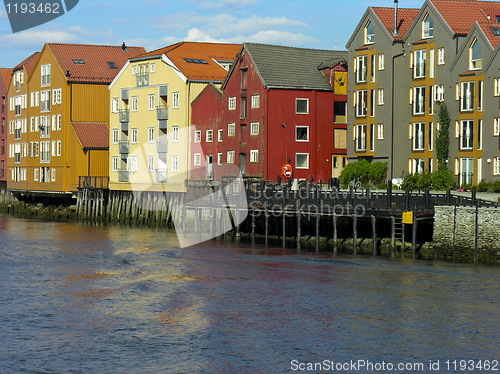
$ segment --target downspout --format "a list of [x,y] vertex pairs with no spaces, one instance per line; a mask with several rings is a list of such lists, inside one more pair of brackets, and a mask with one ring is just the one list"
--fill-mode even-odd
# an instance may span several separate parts
[[[395,96],[394,92],[395,88],[395,59],[399,57],[403,56],[407,53],[403,52],[392,57],[392,69],[391,92],[391,154],[390,158],[391,166],[390,175],[391,181],[394,177],[394,143],[395,113]],[[404,43],[403,45],[403,51],[404,49]]]

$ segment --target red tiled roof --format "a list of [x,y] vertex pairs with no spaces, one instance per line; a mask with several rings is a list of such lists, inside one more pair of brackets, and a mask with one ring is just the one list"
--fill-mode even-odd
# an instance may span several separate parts
[[25,68],[29,76],[31,74],[36,66],[40,52],[35,52],[19,64],[14,67],[13,70],[18,70],[23,67]]
[[494,24],[497,16],[500,16],[500,2],[496,1],[459,0],[431,0],[432,3],[455,34],[462,34],[466,35],[471,29],[476,21],[481,22],[490,22]]
[[483,31],[490,42],[493,48],[496,48],[500,42],[500,37],[495,35],[492,29],[493,27],[498,28],[500,28],[500,24],[496,23],[497,24],[489,23],[480,23],[479,26]]
[[[139,56],[137,58],[150,57],[165,54],[186,77],[191,80],[214,81],[223,81],[228,72],[213,60],[226,61],[233,61],[242,46],[238,44],[195,42],[180,42]],[[203,60],[207,63],[194,63],[186,61],[185,59],[199,60]]]
[[9,68],[0,68],[0,84],[2,84],[7,91],[8,91],[11,80],[11,78],[13,70]]
[[[392,36],[396,40],[403,40],[410,28],[413,22],[417,16],[421,9],[411,8],[398,8],[398,22],[397,24],[398,36]],[[392,35],[394,28],[394,8],[382,7],[372,7],[373,10],[383,24],[391,35]]]
[[106,123],[98,122],[72,122],[73,128],[80,142],[84,149],[109,149],[109,129]]
[[[64,73],[69,72],[70,76],[67,81],[76,82],[85,82],[110,83],[129,59],[145,52],[144,47],[130,47],[122,48],[121,46],[99,45],[71,44],[48,43],[46,47],[50,48],[60,65]],[[110,68],[108,62],[116,64],[115,68]]]

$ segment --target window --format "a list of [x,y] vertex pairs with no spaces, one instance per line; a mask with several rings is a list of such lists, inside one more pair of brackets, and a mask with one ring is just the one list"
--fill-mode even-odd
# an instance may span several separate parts
[[118,171],[118,156],[113,156],[112,159],[112,171]]
[[363,125],[356,125],[355,128],[356,151],[366,151],[366,143],[367,129],[367,125],[365,124],[361,124]]
[[172,129],[172,142],[179,142],[179,126],[173,126]]
[[197,166],[201,165],[201,154],[199,153],[195,153],[194,156],[193,161],[194,159],[194,165]]
[[150,71],[151,73],[155,73],[155,67],[156,67],[155,63],[151,63],[150,66]]
[[154,110],[155,108],[155,95],[153,94],[149,94],[148,99],[148,110]]
[[296,153],[296,168],[299,169],[308,169],[309,167],[309,154],[307,153]]
[[493,174],[496,175],[500,175],[500,157],[495,157],[493,161]]
[[425,123],[421,122],[419,123],[414,123],[413,126],[413,150],[415,151],[420,150],[424,150],[425,148]]
[[356,116],[359,117],[365,117],[367,114],[367,90],[358,90],[360,91],[355,91],[355,96]]
[[481,111],[483,110],[483,100],[484,88],[483,81],[479,81],[478,94],[478,110]]
[[154,141],[154,127],[149,127],[148,130],[148,143],[153,143]]
[[138,98],[137,96],[133,96],[132,99],[132,111],[138,111]]
[[131,131],[131,139],[133,144],[139,143],[138,142],[138,129],[136,128],[132,128]]
[[373,117],[375,116],[375,104],[376,90],[371,90],[370,93],[371,97],[370,98],[370,116]]
[[500,136],[500,117],[495,117],[497,118],[493,118],[493,135],[496,136]]
[[364,30],[365,36],[365,43],[363,44],[372,44],[375,42],[374,27],[374,26],[370,20],[366,25]]
[[39,170],[40,169],[36,168],[34,170],[34,181],[39,181]]
[[376,55],[372,54],[374,55],[371,55],[370,68],[370,72],[371,82],[375,82],[375,74],[376,76],[375,69],[375,63]]
[[378,89],[378,105],[384,105],[384,89]]
[[375,124],[370,124],[370,151],[372,151],[373,152],[375,148]]
[[251,125],[250,135],[253,136],[255,136],[259,135],[259,122],[252,122]]
[[221,165],[223,162],[223,153],[218,153],[217,156],[217,164]]
[[228,110],[236,110],[236,97],[229,97],[228,102]]
[[179,170],[179,156],[177,155],[173,155],[172,158],[172,172],[178,172]]
[[383,140],[384,138],[384,125],[382,124],[378,124],[377,127],[377,139],[379,140]]
[[360,56],[356,57],[355,68],[356,79],[356,83],[363,83],[367,82],[367,66],[368,56],[366,55],[362,55],[364,56]]
[[461,111],[472,111],[474,108],[474,82],[462,82],[461,87],[461,95],[460,99],[461,103]]
[[308,142],[309,140],[309,127],[307,126],[297,126],[296,129],[296,141],[299,142]]
[[260,108],[260,95],[252,95],[251,100],[251,108]]
[[385,55],[383,54],[379,54],[378,57],[378,70],[384,70],[385,68]]
[[228,136],[235,136],[235,130],[236,128],[235,123],[230,123],[228,124],[228,128],[227,132]]
[[346,113],[347,107],[346,109],[347,102],[345,101],[334,101],[334,122],[337,123],[346,123],[347,119],[346,118]]
[[296,101],[296,114],[308,114],[309,112],[309,99],[303,99],[297,98]]
[[180,105],[180,93],[178,92],[173,92],[172,96],[173,94],[172,106],[174,109],[178,109]]
[[433,20],[432,18],[428,13],[423,20],[422,29],[422,38],[429,38],[433,37],[433,33],[434,29]]
[[444,101],[444,85],[435,85],[433,89],[434,89],[434,100],[437,101]]
[[218,142],[222,142],[223,140],[223,131],[224,130],[220,129],[218,131]]
[[50,86],[51,84],[51,64],[41,65],[41,86],[43,87]]
[[114,144],[118,144],[118,134],[119,136],[118,128],[117,130],[116,128],[112,130],[112,143]]
[[470,70],[477,70],[482,68],[482,47],[478,40],[476,38],[469,49],[469,60]]
[[425,171],[425,159],[422,158],[412,159],[412,167],[411,169],[412,173],[424,173]]
[[213,130],[207,130],[206,133],[206,142],[213,142]]
[[194,141],[197,142],[201,142],[201,130],[196,130],[194,136],[195,134],[194,139]]
[[50,141],[41,141],[40,144],[40,162],[43,163],[49,163],[50,161]]
[[494,81],[494,96],[500,96],[500,78],[495,78]]
[[51,181],[54,182],[56,181],[56,170],[57,169],[53,168],[51,170]]
[[241,97],[241,102],[240,115],[240,119],[244,119],[247,118],[247,97]]
[[58,89],[56,89],[52,90],[52,104],[55,105],[60,105],[62,102],[62,89],[60,88]]
[[258,163],[258,154],[259,154],[258,150],[250,150],[250,163]]
[[428,143],[429,151],[432,151],[433,149],[433,142],[434,126],[433,122],[430,122],[428,128]]
[[137,67],[135,64],[133,67],[132,65],[131,73],[132,71],[132,75],[136,75],[137,71]]
[[478,120],[477,133],[478,131],[477,138],[478,139],[477,144],[478,150],[482,150],[483,136],[483,120],[479,119],[481,120]]
[[50,97],[51,91],[49,90],[44,90],[46,91],[41,91],[41,112],[46,112],[50,111],[51,107]]
[[445,48],[438,48],[438,65],[444,65],[445,63]]
[[118,113],[118,106],[119,100],[118,98],[114,98],[112,99],[112,103],[111,107],[112,113]]
[[228,151],[227,152],[227,158],[226,162],[229,163],[234,163],[235,159],[235,152],[234,150],[230,150]]
[[426,87],[424,86],[420,86],[422,87],[414,87],[414,91],[413,112],[414,115],[425,114],[425,93]]
[[418,50],[414,52],[414,78],[424,78],[426,73],[426,61],[427,51],[425,50]]
[[[429,78],[434,78],[435,76],[435,50],[433,49],[432,48],[429,52]],[[424,70],[424,75],[425,73],[425,68]]]
[[461,145],[460,149],[464,150],[473,149],[473,143],[474,125],[474,121],[472,120],[463,120],[462,123],[460,136],[461,136],[460,146]]

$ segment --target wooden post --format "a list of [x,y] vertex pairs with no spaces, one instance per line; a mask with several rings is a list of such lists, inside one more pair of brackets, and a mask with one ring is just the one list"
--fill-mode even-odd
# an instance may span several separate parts
[[297,249],[301,250],[300,249],[301,231],[301,207],[299,206],[299,202],[297,202],[297,213],[296,211],[297,217]]
[[357,216],[355,215],[352,216],[353,220],[353,254],[356,255],[357,255]]
[[316,221],[315,240],[316,250],[318,253],[319,249],[319,232],[320,220],[319,207],[316,207]]
[[283,206],[282,209],[282,247],[285,248],[286,248],[286,221],[285,206]]
[[395,217],[393,216],[391,216],[391,248],[392,256],[394,256],[395,238],[396,227]]
[[337,254],[338,247],[337,228],[337,217],[335,212],[333,212],[332,220],[333,236],[334,254]]
[[475,264],[478,264],[479,248],[479,202],[477,199],[475,202]]
[[255,240],[255,213],[253,209],[253,207],[250,213],[252,218],[251,219],[251,230],[252,244],[254,244]]
[[373,214],[371,217],[372,229],[373,251],[373,256],[376,256],[377,252],[377,244],[376,225],[376,218]]
[[268,225],[269,219],[268,212],[267,201],[264,207],[265,223],[265,245],[267,248],[268,244]]
[[413,215],[412,234],[412,258],[415,259],[416,257],[416,251],[417,233],[417,222],[416,213],[414,210]]

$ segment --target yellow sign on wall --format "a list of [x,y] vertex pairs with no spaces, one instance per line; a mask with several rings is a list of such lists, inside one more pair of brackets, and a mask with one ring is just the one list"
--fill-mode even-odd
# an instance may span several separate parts
[[402,213],[402,223],[405,224],[413,224],[413,212],[411,211],[406,211]]

